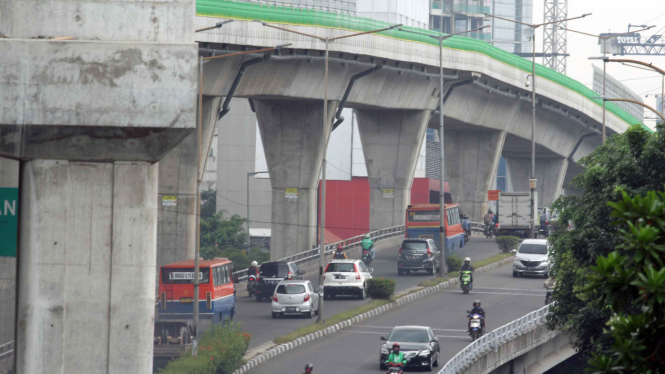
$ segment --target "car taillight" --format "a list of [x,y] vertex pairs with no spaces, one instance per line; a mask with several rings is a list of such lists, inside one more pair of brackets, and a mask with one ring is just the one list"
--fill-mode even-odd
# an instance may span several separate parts
[[354,265],[354,270],[356,273],[356,279],[361,279],[360,275],[358,271],[357,265],[354,262],[353,267]]
[[328,271],[328,269],[330,265],[330,262],[328,265],[327,264],[324,272],[327,273]]
[[292,279],[292,273],[290,272],[288,272],[287,277],[287,279]]
[[304,298],[304,302],[305,302],[309,301],[310,297],[311,296],[307,293],[308,294],[305,294]]
[[431,258],[432,257],[433,257],[432,253],[430,249],[431,248],[427,248],[427,256]]
[[278,302],[278,296],[275,294],[273,294],[272,299],[274,302]]

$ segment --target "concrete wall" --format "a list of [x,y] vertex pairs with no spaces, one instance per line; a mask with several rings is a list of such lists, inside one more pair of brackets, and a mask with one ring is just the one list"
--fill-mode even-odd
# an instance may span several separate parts
[[[14,340],[15,305],[16,285],[16,257],[0,257],[0,345],[8,342]],[[8,187],[17,188],[19,185],[19,161],[0,158],[0,187]]]
[[[568,165],[568,160],[563,158],[536,158],[536,173],[538,197],[538,207],[551,207],[552,204],[562,193],[566,172]],[[507,166],[514,191],[530,191],[529,183],[531,167],[531,158],[507,157]]]

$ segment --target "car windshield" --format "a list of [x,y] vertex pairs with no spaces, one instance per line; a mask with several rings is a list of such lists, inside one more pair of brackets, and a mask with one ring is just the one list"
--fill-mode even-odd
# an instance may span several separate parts
[[427,332],[423,330],[415,330],[397,329],[393,330],[388,338],[388,341],[395,342],[403,342],[424,343],[429,342],[429,338]]
[[405,250],[426,250],[427,248],[427,244],[426,242],[416,241],[404,241],[402,244],[402,249]]
[[518,252],[524,254],[547,254],[547,245],[543,244],[522,244],[519,248]]
[[355,272],[354,264],[352,263],[330,263],[326,270],[326,272]]
[[284,285],[279,285],[277,288],[276,293],[283,294],[301,294],[305,293],[305,288],[303,285],[297,284],[288,284]]
[[284,278],[288,275],[289,271],[288,265],[285,263],[279,263],[273,262],[271,263],[265,263],[261,265],[260,270],[260,274],[262,277],[273,278]]

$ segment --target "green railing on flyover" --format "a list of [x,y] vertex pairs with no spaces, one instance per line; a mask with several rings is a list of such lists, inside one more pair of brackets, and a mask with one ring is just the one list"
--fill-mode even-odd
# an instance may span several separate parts
[[[367,31],[388,27],[388,23],[371,19],[330,12],[278,6],[255,5],[250,3],[224,0],[197,0],[196,11],[198,16],[242,20],[250,21],[255,19],[273,23],[332,28],[358,32]],[[505,64],[526,72],[531,72],[532,63],[528,60],[493,46],[483,41],[461,36],[454,36],[444,41],[443,46],[448,49],[479,53]],[[573,79],[537,63],[536,68],[536,75],[582,95],[602,107],[602,99],[590,99],[600,95],[581,83]],[[425,36],[402,32],[396,29],[378,33],[384,36],[396,39],[432,45],[438,45],[437,40]],[[606,109],[620,118],[629,125],[640,125],[651,131],[653,131],[613,102],[607,102]],[[440,35],[435,31],[419,29],[404,26],[403,28],[435,35]]]

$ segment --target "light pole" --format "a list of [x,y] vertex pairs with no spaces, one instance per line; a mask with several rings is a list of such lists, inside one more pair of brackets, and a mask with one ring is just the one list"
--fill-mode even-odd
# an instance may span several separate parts
[[[202,153],[202,123],[203,79],[203,64],[211,60],[243,55],[253,53],[267,52],[277,50],[292,44],[283,44],[278,46],[209,57],[199,57],[199,86],[198,109],[198,141],[199,145],[198,160],[197,186],[196,191],[196,225],[194,266],[193,321],[192,355],[197,357],[198,351],[197,340],[198,336],[199,318],[199,276],[200,238],[201,199],[200,192],[203,176],[208,157],[203,158],[202,154],[208,155],[212,141],[207,142],[206,151]],[[209,129],[209,137],[206,139],[211,139],[214,132],[215,126],[211,125]]]
[[213,26],[199,29],[195,30],[196,33],[210,30],[220,28],[225,24],[227,24],[232,22],[235,20],[230,19],[228,20],[218,22]]
[[650,110],[660,117],[663,121],[664,124],[665,122],[665,115],[664,115],[659,112],[654,108],[638,101],[636,101],[631,99],[613,98],[609,98],[602,96],[600,97],[592,97],[592,99],[602,99],[603,101],[622,102],[634,103],[633,104],[639,105]]
[[[602,40],[603,50],[603,57],[589,57],[589,60],[603,60],[603,90],[602,95],[605,96],[606,94],[606,68],[607,60],[606,53],[607,55],[606,46],[606,41],[611,38],[621,36],[632,33],[637,32],[648,30],[656,26],[652,26],[636,31],[612,35],[601,36],[565,28],[564,30],[579,34],[597,38]],[[606,108],[605,101],[603,101],[603,121],[602,140],[602,144],[604,144],[606,140]]]
[[254,176],[258,174],[263,174],[268,173],[270,172],[264,171],[260,172],[255,172],[247,173],[247,182],[246,186],[247,202],[247,216],[246,220],[247,226],[247,233],[248,237],[247,242],[247,256],[249,256],[250,252],[250,238],[251,240],[250,233],[250,190],[249,188],[250,176]]
[[537,185],[537,180],[535,176],[535,139],[536,117],[536,88],[535,69],[536,65],[535,60],[535,51],[536,47],[535,40],[535,30],[539,27],[551,24],[566,22],[572,20],[583,18],[592,14],[590,13],[584,14],[580,16],[538,24],[529,24],[506,18],[496,16],[485,13],[486,16],[519,24],[529,27],[532,31],[532,35],[528,37],[532,40],[532,71],[531,75],[532,81],[532,123],[531,146],[531,176],[529,182],[531,193],[531,220],[530,237],[535,238],[536,234],[535,225],[536,227],[536,217],[535,213],[537,208],[537,203],[534,198]]
[[443,114],[444,96],[443,90],[444,84],[443,61],[443,51],[442,42],[447,39],[453,36],[477,31],[491,26],[487,25],[476,29],[445,35],[433,35],[426,33],[401,29],[399,31],[427,36],[438,40],[439,44],[439,71],[440,75],[439,84],[440,91],[439,96],[439,118],[440,160],[440,183],[439,204],[440,224],[439,245],[444,249],[440,251],[439,265],[439,274],[442,278],[447,272],[447,267],[445,253],[447,248],[446,241],[446,227],[444,222],[445,218],[445,190],[444,171],[445,167],[444,140],[444,112]]
[[[327,126],[328,104],[329,44],[337,40],[361,35],[370,34],[393,29],[403,25],[401,24],[393,25],[386,28],[346,35],[332,38],[326,37],[322,37],[293,30],[269,24],[255,19],[254,21],[262,24],[263,26],[316,39],[325,43],[325,88],[323,114],[322,144],[323,148],[323,154],[321,166],[322,173],[321,182],[321,190],[319,240],[319,287],[323,287],[324,275],[323,271],[325,264],[325,217],[326,195],[326,164],[327,142]],[[323,313],[323,297],[319,297],[317,323],[324,322]]]

